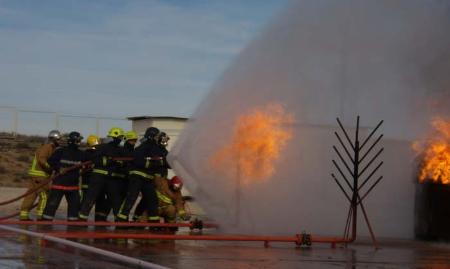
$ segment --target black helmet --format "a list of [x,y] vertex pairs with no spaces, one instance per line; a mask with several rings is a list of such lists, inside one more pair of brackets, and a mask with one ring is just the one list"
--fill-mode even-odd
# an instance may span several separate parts
[[164,147],[166,147],[168,144],[168,142],[170,138],[165,132],[160,132],[158,136],[157,137],[158,144]]
[[68,144],[77,145],[79,145],[81,142],[83,138],[79,132],[74,131],[70,133],[69,132],[68,138],[67,140]]
[[158,128],[154,127],[149,127],[148,129],[147,127],[145,134],[144,133],[144,138],[148,140],[153,139],[160,133],[160,130]]

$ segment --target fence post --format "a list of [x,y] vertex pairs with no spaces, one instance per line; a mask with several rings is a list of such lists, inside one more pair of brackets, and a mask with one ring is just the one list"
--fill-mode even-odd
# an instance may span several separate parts
[[13,108],[13,136],[16,137],[18,133],[18,110],[17,108]]

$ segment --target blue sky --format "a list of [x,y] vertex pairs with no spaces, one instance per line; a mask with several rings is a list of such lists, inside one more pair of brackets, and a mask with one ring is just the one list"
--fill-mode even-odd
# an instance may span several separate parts
[[86,114],[119,117],[143,115],[160,115],[189,116],[230,62],[249,41],[287,4],[287,0],[260,1],[256,0],[237,1],[177,0],[160,1],[78,0],[0,0],[0,105],[7,105],[30,109],[50,110],[73,114]]

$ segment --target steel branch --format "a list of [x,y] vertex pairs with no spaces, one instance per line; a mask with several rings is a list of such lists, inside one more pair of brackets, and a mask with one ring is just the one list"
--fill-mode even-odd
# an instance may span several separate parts
[[336,118],[337,121],[347,140],[352,147],[353,150],[355,150],[355,147],[351,141],[345,129],[339,119],[340,118]]
[[383,164],[385,162],[381,161],[383,162],[380,162],[378,166],[373,170],[363,183],[358,187],[358,191],[362,189],[362,188],[370,179]]
[[347,155],[354,165],[355,162],[353,158],[349,152],[347,148],[340,137],[337,132],[334,132],[339,141],[341,145],[344,149]]
[[341,175],[346,182],[350,189],[353,191],[353,188],[348,180],[345,176],[341,169],[338,165],[335,160],[332,160],[333,163],[338,170]]
[[352,177],[354,177],[354,175],[350,168],[349,167],[345,160],[335,146],[333,146],[333,148],[339,157],[342,162],[345,166]]
[[380,121],[378,125],[375,128],[365,140],[361,146],[360,148],[361,150],[370,139],[373,135],[378,129],[382,124],[385,121],[381,120],[383,121]]
[[350,230],[349,231],[350,227],[351,219],[353,207],[351,204],[348,211],[348,214],[345,228],[344,233],[344,238],[348,238],[348,237]]
[[372,229],[372,227],[368,218],[368,216],[366,212],[365,208],[361,200],[360,202],[361,210],[362,210],[365,220],[371,236],[373,243],[375,246],[375,248],[378,248],[378,246],[374,233]]
[[384,176],[380,176],[377,180],[367,191],[360,199],[358,203],[358,204],[362,203],[362,202],[366,197],[372,190],[381,180],[383,177]]
[[351,200],[349,196],[344,189],[341,184],[335,176],[333,172],[332,174],[331,174],[333,178],[336,182],[344,194],[348,200],[350,203],[351,201]]
[[358,175],[358,178],[361,177],[361,176],[370,166],[376,159],[384,150],[384,148],[381,148],[368,163],[364,168]]
[[372,145],[363,156],[360,161],[361,163],[365,158],[371,151],[381,139],[383,137],[383,133]]

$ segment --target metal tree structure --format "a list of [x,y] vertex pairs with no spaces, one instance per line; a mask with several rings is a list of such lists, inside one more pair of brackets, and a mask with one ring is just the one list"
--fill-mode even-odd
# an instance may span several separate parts
[[[360,207],[372,239],[374,246],[377,247],[377,242],[365,208],[363,202],[368,195],[381,180],[384,176],[379,176],[374,182],[372,179],[374,175],[383,164],[382,160],[374,167],[373,165],[385,148],[381,147],[368,161],[364,162],[369,155],[382,138],[383,134],[379,135],[377,139],[367,148],[369,142],[384,121],[380,121],[370,134],[360,143],[359,131],[360,125],[360,117],[357,116],[355,135],[353,142],[350,138],[349,134],[343,126],[339,118],[336,119],[341,130],[346,140],[342,139],[338,132],[335,133],[341,147],[344,150],[346,158],[334,144],[333,148],[340,160],[340,164],[335,160],[332,161],[339,173],[340,179],[333,173],[331,175],[340,188],[343,193],[350,204],[344,232],[344,238],[355,240],[357,231],[357,221],[358,207]],[[370,182],[372,183],[369,188],[365,186]],[[363,189],[366,189],[363,195],[360,194]],[[340,168],[343,165],[345,169]],[[368,174],[365,172],[372,171]]]

